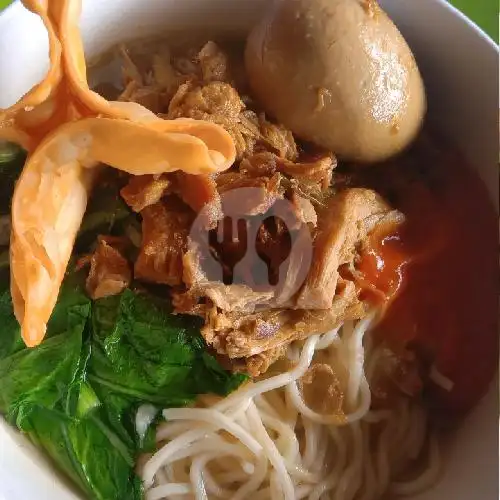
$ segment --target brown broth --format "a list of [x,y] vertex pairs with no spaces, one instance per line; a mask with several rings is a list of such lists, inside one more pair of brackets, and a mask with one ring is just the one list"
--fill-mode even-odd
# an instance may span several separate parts
[[[398,282],[399,292],[390,304],[376,330],[376,336],[397,350],[411,347],[429,367],[433,366],[453,383],[453,389],[448,391],[431,382],[426,386],[426,396],[431,408],[441,414],[461,414],[472,408],[485,393],[496,372],[498,359],[498,219],[485,187],[476,174],[468,168],[460,157],[446,148],[439,148],[428,139],[421,139],[410,152],[401,158],[363,174],[364,181],[386,195],[406,216],[406,224],[390,239],[379,238],[361,263],[361,269],[372,272],[365,277],[373,282],[382,282],[382,288]],[[374,261],[375,255],[383,272],[374,273]]]

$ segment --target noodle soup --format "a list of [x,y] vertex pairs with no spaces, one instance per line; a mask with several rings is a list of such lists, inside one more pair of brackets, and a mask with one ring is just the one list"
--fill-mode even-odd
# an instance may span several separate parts
[[[34,302],[18,300],[29,297],[17,260],[11,260],[12,300],[21,331],[8,307],[5,312],[12,344],[1,351],[0,375],[8,396],[0,410],[47,452],[90,498],[161,498],[358,499],[413,496],[432,487],[443,473],[442,437],[481,399],[496,369],[495,215],[481,182],[428,123],[405,153],[371,166],[305,139],[281,122],[256,98],[244,61],[244,39],[193,35],[133,42],[113,48],[90,68],[88,80],[105,102],[68,69],[63,73],[72,92],[55,102],[56,115],[34,114],[44,124],[31,131],[22,116],[14,113],[7,138],[27,137],[24,147],[33,148],[13,197],[14,257],[35,259],[59,297],[45,332],[42,318],[28,322]],[[51,170],[36,167],[48,157],[72,176],[40,184],[55,201],[50,210],[28,215],[23,196],[31,175],[53,175]],[[53,247],[42,238],[47,258],[42,260],[30,232],[59,227],[45,217],[71,222],[56,233],[62,254],[73,233],[72,258],[61,287],[52,271]],[[28,379],[14,404],[12,379],[24,380],[12,360],[19,359],[44,382],[41,392],[33,393]],[[38,403],[36,397],[52,390],[52,379],[61,388],[60,396]],[[28,349],[15,340],[21,334],[27,344],[42,344]],[[52,374],[50,357],[64,369]],[[104,455],[89,456],[84,449],[101,449]],[[55,132],[49,142],[41,136],[51,127]],[[75,212],[75,192],[84,204]],[[63,220],[58,209],[73,206]],[[66,269],[63,257],[54,269]],[[319,93],[318,107],[328,93]],[[74,157],[69,146],[82,150]],[[112,474],[102,474],[105,463]]]
[[[361,253],[357,268],[364,274],[358,285],[372,309],[363,320],[349,322],[289,348],[283,361],[279,361],[235,394],[218,403],[202,398],[196,408],[163,411],[167,423],[161,425],[156,436],[161,450],[143,464],[142,475],[152,498],[189,493],[189,483],[203,484],[209,495],[244,499],[260,480],[257,498],[278,498],[278,491],[305,498],[376,498],[389,489],[395,496],[415,494],[433,485],[441,474],[440,428],[456,419],[482,396],[477,387],[485,388],[495,369],[495,306],[484,297],[494,298],[495,255],[493,242],[495,218],[481,184],[450,147],[425,130],[410,151],[393,161],[368,169],[341,162],[333,172],[332,184],[336,189],[373,188],[408,218],[400,231],[382,239],[376,234]],[[236,41],[199,42],[170,47],[168,40],[135,43],[112,50],[105,59],[108,65],[123,66],[123,57],[147,74],[154,75],[156,53],[167,53],[171,66],[181,73],[187,67],[186,81],[201,79],[200,56],[209,46],[219,60],[232,61],[224,69],[241,77],[235,84],[251,111],[262,112],[244,93],[249,90],[244,78],[243,57]],[[491,359],[467,374],[468,381],[455,383],[466,358],[488,359],[487,347]],[[468,275],[457,273],[461,262],[471,258],[484,267]],[[152,85],[146,92],[156,93],[155,112],[167,114],[172,111]],[[472,331],[484,332],[484,339],[466,343]],[[467,290],[484,289],[474,304]],[[380,307],[380,292],[396,296]],[[265,451],[267,463],[258,463],[258,450]],[[135,99],[121,84],[122,99]],[[313,154],[304,143],[302,155]],[[438,323],[431,318],[439,312],[441,318]],[[476,329],[478,317],[485,325]],[[104,74],[98,64],[94,73]],[[214,112],[213,120],[224,120]]]

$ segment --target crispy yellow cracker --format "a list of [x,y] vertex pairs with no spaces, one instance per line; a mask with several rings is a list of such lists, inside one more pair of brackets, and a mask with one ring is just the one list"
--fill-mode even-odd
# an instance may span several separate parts
[[47,324],[56,302],[62,281],[84,213],[98,164],[104,163],[133,175],[154,174],[182,170],[191,174],[213,173],[229,168],[235,159],[235,146],[229,134],[219,126],[209,122],[184,119],[164,121],[139,104],[109,102],[88,88],[84,53],[78,25],[81,6],[80,0],[24,0],[24,5],[41,17],[49,33],[51,66],[45,78],[13,106],[0,114],[0,138],[19,143],[30,152],[14,193],[12,207],[11,264],[11,286],[15,314],[20,323],[23,337],[28,346],[36,346],[43,340]]

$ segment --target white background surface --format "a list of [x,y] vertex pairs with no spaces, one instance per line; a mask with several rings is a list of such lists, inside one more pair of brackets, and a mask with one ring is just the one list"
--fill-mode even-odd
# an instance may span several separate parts
[[[496,46],[459,13],[441,0],[382,0],[383,4],[399,26],[415,53],[426,83],[430,100],[430,111],[450,138],[459,146],[485,181],[498,208],[498,51]],[[231,20],[233,29],[241,29],[255,19],[265,0],[84,0],[83,29],[87,50],[92,54],[122,40],[175,27],[223,26],[223,20]],[[463,425],[448,453],[449,460],[443,480],[436,489],[421,498],[427,500],[494,500],[498,499],[498,391],[496,387]],[[43,75],[47,59],[46,35],[38,19],[15,5],[0,16],[0,107],[10,104]],[[19,445],[19,438],[0,421],[0,499],[11,500],[74,500],[74,496],[59,484],[57,477],[47,472],[46,466],[40,467],[38,454],[25,444]]]

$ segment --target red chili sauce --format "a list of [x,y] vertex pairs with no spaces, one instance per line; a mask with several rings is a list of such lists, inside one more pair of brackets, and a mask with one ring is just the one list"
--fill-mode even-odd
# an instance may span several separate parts
[[459,414],[468,411],[485,393],[496,372],[498,359],[498,220],[486,189],[476,174],[467,168],[456,155],[438,149],[426,139],[421,141],[405,157],[377,168],[365,177],[364,182],[393,200],[393,205],[405,214],[406,221],[398,227],[387,228],[372,235],[357,267],[364,279],[384,293],[388,303],[384,316],[375,331],[376,338],[387,343],[392,350],[411,349],[428,369],[432,366],[453,383],[452,390],[446,390],[428,379],[424,396],[433,410],[445,415]]

